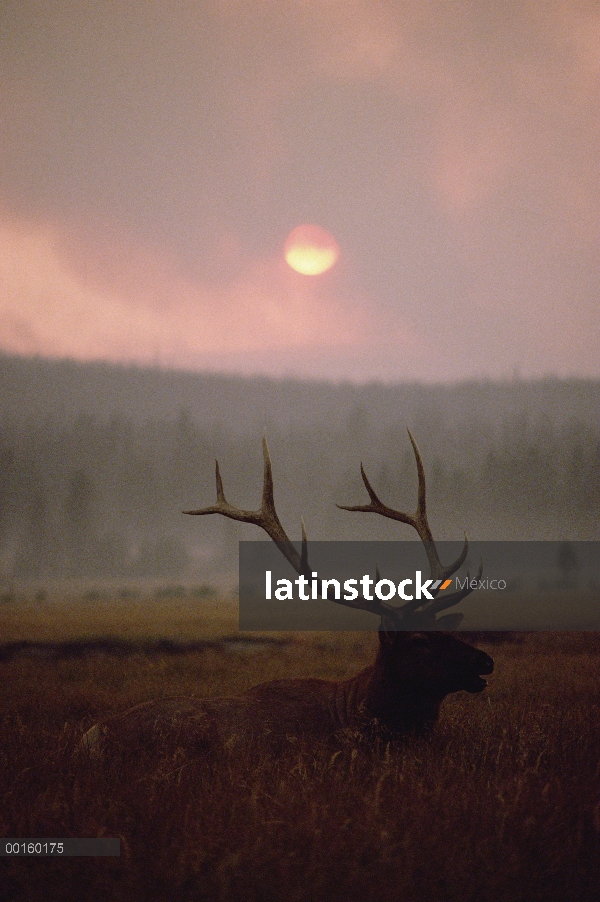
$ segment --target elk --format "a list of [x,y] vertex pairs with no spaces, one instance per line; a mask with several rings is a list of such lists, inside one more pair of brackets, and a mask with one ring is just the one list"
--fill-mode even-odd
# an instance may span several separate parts
[[[375,598],[335,602],[368,611],[380,616],[379,645],[375,662],[348,680],[282,679],[259,684],[239,696],[204,699],[178,697],[149,701],[111,717],[89,729],[81,743],[94,758],[100,757],[115,743],[127,749],[164,747],[165,743],[193,754],[247,744],[254,739],[266,741],[271,748],[280,748],[290,739],[306,738],[328,740],[345,731],[369,737],[380,736],[387,740],[429,732],[435,723],[445,696],[462,690],[476,694],[487,686],[483,676],[493,672],[493,659],[445,630],[455,630],[464,615],[457,613],[437,615],[460,602],[470,592],[468,579],[464,589],[432,600],[414,600],[397,607]],[[234,507],[226,500],[218,460],[216,464],[216,503],[209,507],[183,512],[194,516],[217,514],[262,528],[270,537],[298,574],[310,575],[306,531],[302,522],[302,543],[300,553],[285,532],[275,509],[271,460],[266,442],[263,438],[264,476],[261,509],[251,512]],[[413,515],[390,508],[378,498],[361,464],[361,476],[370,499],[368,505],[338,506],[343,510],[377,514],[411,526],[424,544],[433,580],[444,581],[457,571],[464,562],[468,551],[467,535],[460,555],[451,565],[442,565],[428,522],[426,506],[426,480],[421,456],[413,436],[409,433],[418,471],[418,503]]]

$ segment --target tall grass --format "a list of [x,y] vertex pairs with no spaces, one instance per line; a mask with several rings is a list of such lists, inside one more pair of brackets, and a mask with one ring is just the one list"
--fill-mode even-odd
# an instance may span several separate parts
[[348,735],[335,747],[309,746],[299,736],[277,760],[258,745],[231,756],[191,760],[161,748],[99,767],[73,754],[81,732],[99,717],[153,696],[234,694],[263,679],[285,676],[346,677],[372,659],[376,639],[367,633],[302,637],[287,645],[245,656],[217,648],[178,656],[95,656],[75,661],[16,658],[1,663],[0,836],[120,836],[123,844],[121,858],[42,860],[0,860],[2,891],[6,899],[222,900],[312,902],[485,900],[585,902],[597,898],[600,885],[600,641],[595,634],[527,634],[518,642],[486,648],[497,662],[488,690],[477,696],[457,695],[448,699],[434,735],[395,746],[372,746]]

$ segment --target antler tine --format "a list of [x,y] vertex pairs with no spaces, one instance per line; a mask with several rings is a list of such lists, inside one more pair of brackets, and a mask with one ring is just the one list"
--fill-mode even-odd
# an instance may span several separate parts
[[421,454],[412,433],[407,429],[408,434],[413,450],[417,467],[418,483],[418,493],[417,508],[415,514],[415,528],[424,545],[431,571],[432,576],[437,579],[445,579],[449,574],[445,571],[449,569],[442,566],[428,521],[426,502],[426,479]]
[[263,481],[262,508],[264,512],[272,512],[276,516],[275,512],[274,497],[274,490],[271,460],[265,432],[262,439],[263,458],[264,462]]
[[408,514],[390,508],[381,501],[372,487],[366,475],[362,462],[360,468],[363,482],[371,499],[370,503],[366,505],[348,506],[335,505],[339,509],[354,512],[363,512],[376,513],[388,518],[399,521],[411,526],[416,529],[417,526],[415,518]]
[[306,573],[309,569],[308,560],[308,543],[306,531],[304,521],[302,517],[301,520],[302,544],[301,560],[302,573]]
[[444,579],[445,579],[453,575],[462,565],[466,559],[469,548],[469,544],[466,530],[464,536],[464,542],[463,549],[454,563],[444,568]]
[[413,450],[417,467],[418,481],[418,493],[417,508],[415,516],[415,520],[421,527],[429,541],[433,541],[433,537],[428,522],[426,508],[426,479],[422,460],[419,449],[413,436],[409,429],[407,429],[408,434]]
[[[463,599],[474,591],[470,587],[470,574],[468,571],[466,581],[466,586],[462,589],[452,593],[432,603],[426,610],[432,613],[436,614],[459,603]],[[481,578],[483,573],[483,561],[481,559],[480,564],[475,578],[478,583]]]
[[[361,476],[364,484],[371,499],[371,504],[363,507],[362,509],[374,509],[376,513],[387,507],[381,501],[372,486],[367,476],[362,461],[360,467]],[[401,514],[409,519],[410,519],[409,515]]]
[[215,460],[216,487],[217,497],[217,502],[225,504],[227,503],[225,498],[222,479],[220,472],[219,464],[218,460]]

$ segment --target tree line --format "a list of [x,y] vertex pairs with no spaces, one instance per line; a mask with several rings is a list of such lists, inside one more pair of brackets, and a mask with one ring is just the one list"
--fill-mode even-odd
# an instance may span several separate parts
[[[180,511],[209,504],[214,500],[214,460],[218,456],[228,499],[240,507],[256,508],[259,504],[262,476],[260,433],[254,426],[240,433],[239,424],[198,422],[189,410],[181,409],[166,417],[141,421],[120,411],[110,416],[80,411],[70,418],[4,416],[0,426],[0,563],[3,577],[34,580],[73,577],[113,578],[210,576],[236,570],[238,538],[260,539],[259,531],[217,517],[189,518]],[[428,477],[430,519],[437,539],[460,539],[465,528],[474,539],[599,539],[600,498],[600,428],[597,422],[573,418],[558,422],[533,416],[529,410],[494,421],[480,411],[452,426],[425,407],[410,418],[378,423],[366,406],[354,405],[342,423],[267,424],[274,470],[276,506],[291,538],[300,538],[299,516],[304,517],[310,539],[379,539],[412,538],[409,528],[379,518],[339,511],[334,504],[358,504],[366,499],[359,472],[361,459],[376,490],[392,506],[413,510],[416,496],[416,469],[405,427],[410,427],[420,445]]]

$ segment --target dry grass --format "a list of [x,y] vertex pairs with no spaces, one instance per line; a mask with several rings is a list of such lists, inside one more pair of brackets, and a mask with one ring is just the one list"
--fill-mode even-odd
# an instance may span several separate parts
[[54,587],[42,592],[34,591],[16,593],[15,601],[0,603],[0,642],[28,640],[49,642],[97,636],[134,640],[165,637],[179,639],[219,636],[237,630],[238,614],[237,599],[232,594],[216,596],[205,593],[204,587],[194,588],[176,586],[147,588],[109,587],[88,588],[76,584],[68,589]]
[[[301,635],[287,645],[242,654],[217,648],[183,655],[92,656],[78,660],[49,660],[18,657],[1,663],[0,836],[121,836],[122,852],[120,859],[0,860],[2,886],[6,899],[219,900],[310,902],[486,900],[583,902],[598,898],[600,883],[600,641],[595,634],[528,635],[519,643],[486,647],[498,664],[487,691],[478,696],[458,695],[448,700],[434,737],[391,748],[344,744],[333,755],[330,748],[307,748],[300,739],[286,757],[274,760],[255,747],[236,760],[188,762],[156,755],[150,760],[135,759],[123,772],[110,765],[99,770],[71,755],[81,731],[100,716],[154,696],[230,694],[273,676],[346,677],[372,659],[376,639],[370,634]],[[137,638],[153,635],[154,602],[141,612],[124,621]],[[23,608],[11,616],[12,638],[35,638],[34,616]],[[201,605],[195,629],[177,635],[217,634],[207,608]],[[56,615],[52,637],[73,636]],[[81,633],[97,634],[98,620]],[[222,632],[232,632],[226,616]],[[49,623],[46,610],[39,621]]]

